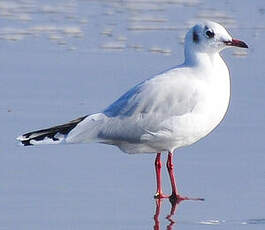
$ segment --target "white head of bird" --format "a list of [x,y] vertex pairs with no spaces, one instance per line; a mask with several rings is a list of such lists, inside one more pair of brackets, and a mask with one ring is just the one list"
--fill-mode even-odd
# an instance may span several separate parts
[[207,21],[196,25],[192,27],[186,35],[185,40],[185,57],[190,60],[194,59],[194,55],[201,54],[213,55],[217,53],[226,48],[234,46],[235,47],[248,48],[248,46],[242,41],[232,38],[232,37],[223,26],[215,22]]

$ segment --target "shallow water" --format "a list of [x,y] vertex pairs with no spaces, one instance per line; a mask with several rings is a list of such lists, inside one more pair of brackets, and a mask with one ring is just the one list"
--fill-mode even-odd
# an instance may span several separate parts
[[[264,126],[265,122],[264,101],[265,93],[264,89],[265,5],[263,1],[233,1],[163,0],[158,3],[152,0],[146,1],[114,1],[63,0],[59,1],[13,0],[2,0],[0,4],[0,98],[1,135],[0,174],[0,229],[151,229],[207,229],[211,228],[226,229],[265,229],[265,169]],[[174,156],[176,178],[182,194],[205,198],[204,202],[185,201],[178,206],[174,215],[166,219],[172,207],[167,199],[162,201],[159,214],[154,221],[154,215],[159,213],[153,196],[155,191],[154,155],[125,155],[115,147],[95,144],[29,147],[16,146],[15,137],[23,132],[65,122],[79,116],[99,111],[136,83],[183,61],[183,37],[188,27],[199,19],[209,18],[226,25],[234,36],[247,42],[250,47],[247,52],[237,49],[224,51],[223,55],[230,68],[232,79],[232,99],[229,111],[224,121],[211,135],[192,146],[178,150]],[[163,184],[165,192],[170,193],[169,179],[163,167]]]

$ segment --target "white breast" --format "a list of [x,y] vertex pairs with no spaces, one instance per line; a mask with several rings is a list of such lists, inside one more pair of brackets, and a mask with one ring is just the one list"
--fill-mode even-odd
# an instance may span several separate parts
[[229,105],[230,97],[230,80],[228,68],[220,57],[219,60],[215,62],[214,68],[210,69],[208,73],[207,72],[208,79],[202,79],[198,86],[198,93],[199,101],[192,113],[188,114],[182,118],[175,125],[179,125],[179,130],[175,132],[184,136],[187,138],[181,143],[180,141],[176,147],[180,147],[184,145],[189,145],[195,142],[209,134],[212,130],[216,128],[223,119],[227,111]]
[[217,127],[224,117],[229,106],[230,92],[230,83],[229,72],[225,64],[219,55],[212,68],[208,68],[206,72],[202,65],[197,68],[192,68],[192,71],[196,72],[196,74],[188,73],[184,73],[190,77],[188,81],[194,88],[195,95],[197,103],[191,111],[181,115],[176,114],[176,115],[164,120],[160,125],[161,129],[160,131],[154,134],[146,134],[142,136],[142,140],[147,140],[152,147],[166,151],[173,151],[177,148],[189,145],[194,143],[209,134],[214,129]]
[[211,78],[207,84],[208,90],[205,91],[205,98],[204,105],[202,109],[203,115],[204,113],[208,120],[207,122],[209,124],[207,125],[208,131],[207,129],[207,134],[213,130],[223,119],[227,111],[229,105],[230,97],[230,78],[228,69],[226,65],[220,57],[218,61],[215,65],[210,74]]

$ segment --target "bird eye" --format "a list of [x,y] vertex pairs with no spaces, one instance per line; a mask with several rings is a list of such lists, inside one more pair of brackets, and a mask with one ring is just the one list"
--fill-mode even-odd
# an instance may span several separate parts
[[205,32],[208,37],[209,38],[213,38],[215,34],[213,31],[208,30]]

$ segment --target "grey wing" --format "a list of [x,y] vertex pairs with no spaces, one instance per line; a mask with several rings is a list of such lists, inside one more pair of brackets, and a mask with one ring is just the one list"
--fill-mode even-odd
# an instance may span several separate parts
[[149,114],[155,116],[159,115],[163,115],[164,119],[169,116],[179,116],[191,112],[196,105],[198,100],[197,95],[197,90],[193,87],[178,79],[168,79],[164,77],[157,77],[143,82],[137,85],[128,91],[112,104],[103,111],[104,114],[109,117],[129,117],[137,115],[145,115]]
[[140,94],[143,88],[144,82],[142,82],[129,90],[113,103],[104,110],[103,112],[106,116],[111,117],[124,116],[128,116],[132,115],[136,108],[139,101],[138,95]]
[[148,134],[155,134],[170,129],[170,127],[163,127],[166,121],[183,115],[191,112],[197,103],[196,90],[185,84],[179,79],[174,82],[174,80],[165,78],[154,78],[141,83],[130,90],[107,108],[102,113],[108,117],[106,126],[102,128],[99,137],[105,139],[109,139],[124,140],[132,142],[139,142],[142,136]]

